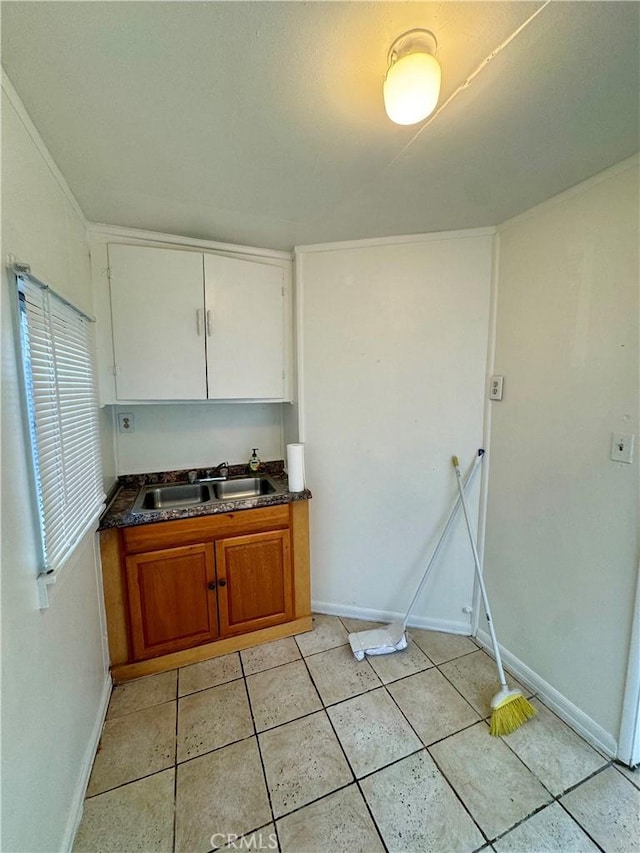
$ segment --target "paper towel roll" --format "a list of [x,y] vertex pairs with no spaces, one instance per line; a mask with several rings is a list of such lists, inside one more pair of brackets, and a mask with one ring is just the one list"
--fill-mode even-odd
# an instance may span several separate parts
[[287,445],[287,467],[289,490],[291,492],[302,492],[305,488],[304,443],[293,443]]

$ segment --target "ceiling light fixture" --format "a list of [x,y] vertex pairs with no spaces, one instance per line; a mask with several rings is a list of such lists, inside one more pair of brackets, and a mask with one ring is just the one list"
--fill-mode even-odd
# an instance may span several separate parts
[[412,29],[399,36],[390,47],[388,55],[388,68],[383,87],[385,109],[389,118],[397,124],[410,125],[421,121],[430,115],[436,107],[440,91],[441,73],[440,65],[434,55],[438,44],[433,33],[425,29]]

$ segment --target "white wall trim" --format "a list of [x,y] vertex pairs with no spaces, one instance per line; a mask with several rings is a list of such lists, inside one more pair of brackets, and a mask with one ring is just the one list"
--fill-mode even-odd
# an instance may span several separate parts
[[21,99],[3,68],[1,68],[1,84],[3,89],[29,136],[35,145],[42,159],[48,167],[57,183],[85,227],[87,226],[87,220],[80,206],[74,196],[62,173],[53,159],[35,125],[29,115]]
[[302,245],[294,247],[294,256],[305,253],[326,252],[401,244],[420,243],[467,238],[480,238],[491,236],[496,233],[496,228],[492,226],[459,230],[372,238],[317,244]]
[[305,362],[304,353],[304,288],[302,271],[303,257],[295,254],[293,264],[294,291],[295,305],[295,328],[296,394],[297,406],[298,440],[303,443],[306,439],[305,420],[305,392],[303,379]]
[[[617,743],[614,737],[519,659],[503,647],[499,646],[504,665],[522,684],[529,688],[544,701],[546,705],[589,743],[610,758],[616,757],[617,751]],[[479,631],[474,639],[493,657],[493,652],[489,635],[486,631]]]
[[640,155],[636,154],[612,166],[560,193],[549,198],[537,205],[526,210],[499,224],[496,229],[499,233],[513,226],[518,225],[545,212],[563,204],[575,197],[589,191],[600,184],[632,169],[640,166]]
[[96,720],[89,739],[78,776],[78,780],[70,808],[61,848],[66,851],[72,851],[75,836],[82,818],[85,795],[94,761],[100,741],[112,690],[112,682],[110,674],[106,672]]
[[[488,496],[490,477],[491,453],[490,454],[492,406],[500,404],[489,399],[490,376],[494,373],[496,345],[500,244],[500,234],[495,233],[492,243],[492,265],[490,290],[489,327],[487,341],[486,373],[483,420],[483,444],[485,451],[482,464],[479,499],[477,533],[477,549],[484,567],[484,548],[486,537],[486,525],[488,506]],[[477,578],[475,576],[472,609],[472,634],[477,633],[481,616],[484,612]]]
[[92,235],[143,242],[147,245],[152,244],[169,246],[179,248],[190,247],[202,251],[228,252],[237,255],[241,254],[249,256],[291,261],[292,256],[290,252],[263,248],[250,247],[245,245],[224,243],[210,240],[193,238],[177,235],[120,226],[89,222],[87,226],[88,232]]
[[[339,603],[313,600],[312,605],[313,612],[336,616],[365,620],[375,622],[391,622],[403,619],[404,614],[396,611],[386,611],[350,606]],[[458,622],[434,618],[412,616],[409,621],[408,628],[412,627],[447,633],[470,636],[470,628],[468,623],[462,621]]]
[[626,682],[622,710],[617,758],[629,766],[634,766],[640,763],[640,572],[639,574],[636,589],[635,605],[632,620],[632,626]]

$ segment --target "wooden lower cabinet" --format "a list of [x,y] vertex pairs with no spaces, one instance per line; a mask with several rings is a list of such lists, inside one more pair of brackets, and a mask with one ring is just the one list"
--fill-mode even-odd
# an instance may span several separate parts
[[101,548],[106,612],[112,670],[117,681],[186,664],[311,629],[307,501],[265,508],[102,531]]
[[131,635],[134,657],[140,660],[162,654],[166,654],[214,640],[219,636],[216,591],[216,578],[213,545],[208,543],[167,549],[129,556],[126,560],[126,571],[129,600]]
[[293,619],[293,588],[291,567],[289,529],[282,531],[267,532],[216,541],[216,563],[218,578],[218,597],[221,635],[226,636],[267,627]]

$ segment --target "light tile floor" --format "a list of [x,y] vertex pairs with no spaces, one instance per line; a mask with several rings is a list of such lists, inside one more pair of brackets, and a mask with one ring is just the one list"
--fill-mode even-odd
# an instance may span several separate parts
[[367,629],[367,622],[317,615],[312,632],[115,687],[74,847],[75,851],[207,851],[218,848],[295,853],[372,853],[376,851],[448,853],[492,849],[501,853],[600,851],[619,853],[640,851],[640,773],[617,767],[593,749],[533,696],[538,715],[505,739],[488,736],[489,701],[497,687],[493,662],[471,639],[413,629],[407,650],[356,663],[347,644],[348,631]]

